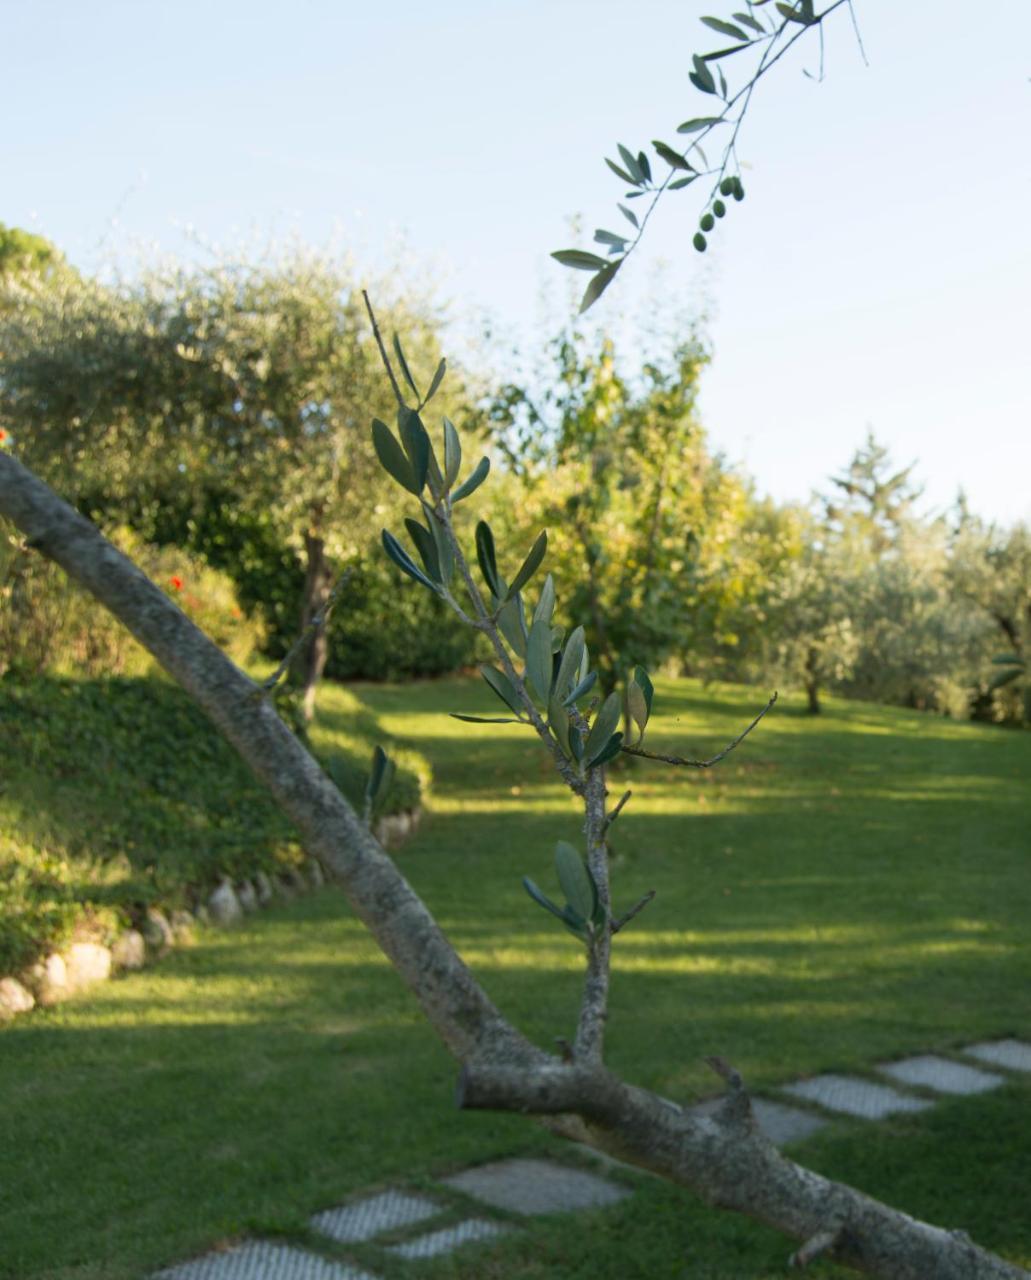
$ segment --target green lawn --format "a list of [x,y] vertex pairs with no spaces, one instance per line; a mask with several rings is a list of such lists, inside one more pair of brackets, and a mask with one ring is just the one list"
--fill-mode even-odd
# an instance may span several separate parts
[[[658,898],[616,941],[609,1045],[613,1068],[680,1101],[716,1091],[702,1057],[723,1054],[757,1091],[819,1069],[864,1069],[878,1059],[1009,1034],[1031,1037],[1031,883],[1029,859],[1031,735],[942,721],[913,713],[834,701],[817,721],[785,698],[742,747],[711,775],[640,763],[611,777],[614,793],[632,785],[634,797],[613,831],[617,907],[655,887]],[[153,969],[0,1029],[0,1276],[13,1280],[136,1280],[152,1269],[247,1231],[303,1234],[307,1215],[363,1187],[411,1181],[504,1153],[566,1150],[522,1119],[454,1112],[454,1068],[335,890],[271,911],[234,933],[210,933]],[[550,888],[553,840],[578,838],[578,814],[524,729],[460,724],[447,710],[488,711],[490,695],[475,683],[454,681],[326,691],[320,734],[342,733],[360,714],[432,764],[431,815],[398,860],[505,1012],[544,1045],[572,1030],[582,958],[578,944],[524,895],[522,874]],[[874,1126],[844,1121],[798,1149],[806,1162],[1031,1264],[1031,1080],[979,1099],[944,1102],[928,1113]],[[380,1274],[437,1277],[707,1277],[728,1280],[781,1276],[789,1245],[773,1233],[697,1206],[686,1193],[640,1177],[634,1198],[600,1215],[534,1221],[520,1238],[407,1271],[375,1262]],[[735,734],[763,700],[755,691],[659,681],[651,746],[706,754]]]

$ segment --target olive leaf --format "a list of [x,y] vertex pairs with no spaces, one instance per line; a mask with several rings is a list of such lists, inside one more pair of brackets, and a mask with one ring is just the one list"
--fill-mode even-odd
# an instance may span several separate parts
[[619,694],[613,691],[606,699],[599,710],[591,727],[584,750],[584,756],[588,767],[610,747],[612,737],[620,720],[622,708]]
[[451,503],[456,503],[471,495],[485,480],[490,469],[490,463],[488,457],[483,457],[469,476],[451,495]]
[[385,470],[400,484],[411,493],[418,494],[421,490],[422,485],[417,485],[412,467],[402,448],[388,426],[379,419],[374,419],[372,425],[373,442],[378,459]]
[[496,695],[513,711],[519,716],[523,716],[523,708],[517,690],[505,673],[489,664],[483,664],[480,668],[480,673],[485,681]]

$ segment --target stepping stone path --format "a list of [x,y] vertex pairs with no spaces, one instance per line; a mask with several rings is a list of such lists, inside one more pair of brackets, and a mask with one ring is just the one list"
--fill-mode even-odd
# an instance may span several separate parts
[[[1031,1073],[1031,1044],[1011,1038],[974,1044],[956,1051],[956,1056],[976,1060],[980,1065],[928,1054],[876,1065],[875,1069],[901,1087],[830,1073],[781,1086],[779,1091],[818,1110],[807,1110],[765,1098],[752,1099],[753,1113],[761,1130],[778,1146],[801,1141],[828,1124],[827,1111],[865,1120],[926,1110],[935,1102],[903,1090],[915,1088],[948,1095],[974,1095],[1001,1086],[1007,1078],[998,1071]],[[455,1223],[455,1200],[389,1189],[313,1215],[311,1229],[337,1246],[355,1244],[381,1249],[383,1257],[413,1261],[442,1256],[470,1242],[490,1240],[519,1229],[512,1221],[472,1215]],[[473,1167],[441,1180],[441,1186],[505,1213],[525,1216],[604,1209],[633,1194],[632,1189],[596,1174],[541,1159],[509,1159]],[[323,1256],[309,1249],[263,1241],[250,1241],[228,1250],[217,1251],[153,1275],[149,1280],[379,1280],[368,1268]],[[691,1108],[699,1114],[711,1114],[723,1099],[710,1099]],[[426,1231],[432,1220],[446,1216],[452,1220]]]
[[369,1272],[328,1260],[297,1248],[257,1241],[228,1251],[209,1254],[198,1260],[159,1273],[153,1280],[377,1280]]
[[888,1086],[871,1083],[863,1079],[827,1074],[783,1087],[784,1091],[795,1097],[818,1104],[828,1109],[864,1119],[879,1119],[897,1112],[913,1112],[928,1109],[932,1104],[925,1100],[901,1094]]
[[997,1087],[1005,1081],[1000,1075],[931,1055],[923,1055],[888,1064],[878,1064],[877,1070],[904,1084],[922,1086],[940,1093],[963,1095],[977,1094]]
[[984,1062],[1015,1071],[1031,1072],[1031,1046],[1014,1039],[1007,1039],[996,1042],[987,1042],[971,1046],[963,1052]]
[[528,1215],[565,1212],[609,1206],[631,1194],[628,1188],[617,1185],[596,1175],[536,1159],[513,1159],[474,1167],[443,1180],[444,1184],[502,1210]]
[[408,1195],[395,1190],[389,1190],[381,1194],[317,1214],[310,1221],[314,1230],[340,1243],[364,1242],[384,1232],[413,1224],[440,1214],[442,1207],[427,1198]]
[[433,1257],[446,1253],[467,1242],[487,1239],[505,1233],[508,1229],[505,1225],[481,1219],[471,1219],[462,1222],[453,1227],[445,1228],[404,1243],[388,1247],[388,1252],[407,1259],[419,1259]]

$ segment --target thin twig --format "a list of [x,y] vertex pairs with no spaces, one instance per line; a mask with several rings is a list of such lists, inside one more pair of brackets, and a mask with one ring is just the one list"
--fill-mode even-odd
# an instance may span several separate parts
[[622,796],[610,815],[606,818],[604,829],[605,833],[617,819],[625,805],[633,795],[632,790],[628,789]]
[[301,632],[277,668],[268,679],[258,686],[254,696],[262,698],[271,694],[286,674],[300,650],[325,624],[343,589],[354,573],[354,566],[349,566],[342,574],[332,589],[324,605],[312,618],[308,625]]
[[735,1092],[743,1090],[744,1086],[742,1077],[739,1071],[735,1068],[725,1059],[718,1055],[711,1055],[704,1059],[705,1064],[726,1083],[728,1090]]
[[862,38],[857,17],[852,0],[848,0],[848,7],[857,44],[865,66],[869,67],[869,63]]
[[640,900],[618,919],[610,921],[610,931],[613,935],[617,933],[623,928],[653,900],[656,895],[656,890],[649,890]]
[[[684,158],[720,124],[730,122],[729,112],[741,99],[745,99],[741,111],[735,121],[731,143],[724,150],[724,160],[717,171],[717,177],[710,200],[725,172],[727,159],[732,150],[758,80],[766,74],[813,25],[820,25],[835,10],[845,3],[851,5],[851,0],[836,0],[817,16],[815,22],[799,28],[774,57],[769,57],[774,43],[792,24],[786,22],[774,32],[770,33],[770,43],[760,59],[758,68],[749,83],[730,98],[716,123],[701,130],[691,145],[680,155]],[[641,218],[637,234],[627,250],[618,261],[621,266],[641,242],[648,223],[658,203],[672,181],[679,176],[677,168],[671,167],[663,183],[655,190],[653,198]],[[749,45],[742,45],[743,50]],[[706,170],[706,174],[714,171]]]
[[842,1231],[842,1225],[822,1231],[814,1235],[790,1256],[788,1265],[794,1268],[803,1269],[811,1262],[831,1250],[838,1244]]
[[362,294],[369,317],[375,339],[380,352],[381,358],[392,386],[393,392],[400,408],[407,407],[405,400],[396,378],[380,332],[367,291],[363,289]]
[[778,695],[775,691],[766,705],[746,728],[730,743],[714,756],[706,760],[689,759],[676,756],[653,753],[634,747],[621,747],[623,753],[673,765],[705,769],[711,767],[722,760],[740,744],[754,729],[777,701]]

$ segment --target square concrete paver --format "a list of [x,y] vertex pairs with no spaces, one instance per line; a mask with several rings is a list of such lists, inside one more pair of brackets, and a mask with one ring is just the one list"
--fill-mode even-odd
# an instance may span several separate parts
[[466,1243],[489,1239],[505,1233],[511,1229],[502,1224],[481,1219],[470,1219],[451,1227],[445,1228],[387,1248],[387,1251],[409,1260],[435,1257],[450,1252]]
[[377,1280],[370,1273],[313,1255],[300,1249],[256,1240],[225,1252],[214,1253],[154,1275],[151,1280]]
[[966,1055],[972,1056],[986,1063],[1014,1071],[1031,1072],[1031,1045],[1015,1039],[1006,1039],[998,1041],[975,1044],[960,1050]]
[[878,1119],[894,1113],[923,1111],[934,1104],[927,1101],[905,1096],[887,1086],[871,1083],[865,1080],[830,1074],[780,1087],[785,1092],[832,1110],[866,1119]]
[[967,1095],[983,1093],[1004,1084],[1004,1077],[933,1055],[920,1055],[896,1062],[879,1064],[876,1069],[904,1084],[923,1086],[941,1093]]
[[[818,1116],[784,1104],[760,1098],[750,1098],[753,1115],[760,1129],[769,1140],[778,1146],[801,1140],[826,1126],[827,1121]],[[691,1111],[696,1114],[709,1115],[716,1111],[725,1099],[724,1095],[705,1100],[692,1106]]]
[[803,1140],[826,1126],[827,1121],[816,1115],[779,1103],[756,1097],[752,1102],[753,1113],[761,1131],[772,1142],[778,1146]]
[[384,1232],[413,1224],[432,1217],[442,1212],[441,1206],[426,1198],[391,1189],[382,1193],[315,1214],[310,1220],[312,1229],[341,1243],[364,1242]]
[[444,1184],[498,1208],[524,1214],[537,1214],[567,1212],[611,1205],[631,1194],[629,1190],[597,1175],[537,1159],[512,1159],[470,1168],[443,1180]]

